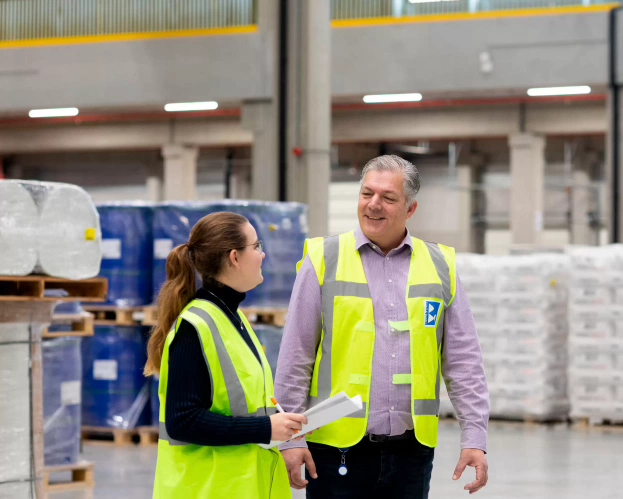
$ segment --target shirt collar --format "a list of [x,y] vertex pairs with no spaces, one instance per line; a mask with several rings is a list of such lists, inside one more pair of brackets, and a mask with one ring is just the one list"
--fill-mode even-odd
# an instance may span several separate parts
[[[365,235],[360,227],[355,230],[356,244],[356,249],[360,250],[362,246],[367,245],[373,246],[375,244]],[[398,247],[394,249],[401,249],[404,245],[409,246],[412,251],[413,249],[413,245],[410,233],[407,227],[407,232],[405,237]]]

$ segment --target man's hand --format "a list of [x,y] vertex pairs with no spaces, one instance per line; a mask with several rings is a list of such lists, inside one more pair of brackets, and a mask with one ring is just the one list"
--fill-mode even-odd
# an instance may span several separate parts
[[471,494],[475,493],[481,489],[487,484],[488,478],[488,466],[486,456],[482,450],[476,449],[462,449],[459,461],[454,471],[453,480],[458,480],[461,476],[467,466],[476,467],[476,480],[463,488]]
[[292,488],[299,490],[306,488],[308,481],[301,476],[301,467],[304,463],[312,478],[317,478],[316,467],[311,454],[307,448],[294,448],[282,451],[283,456],[285,461],[290,481]]

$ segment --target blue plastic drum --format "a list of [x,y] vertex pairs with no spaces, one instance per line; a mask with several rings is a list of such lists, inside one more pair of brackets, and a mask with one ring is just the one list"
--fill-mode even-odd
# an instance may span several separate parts
[[99,214],[102,233],[102,262],[100,275],[108,279],[109,287],[108,304],[123,307],[131,307],[151,304],[152,292],[153,246],[153,205],[137,202],[135,203],[115,203],[101,204],[97,206]]
[[157,204],[154,210],[153,227],[154,244],[153,249],[153,300],[155,303],[162,284],[166,281],[166,259],[173,248],[187,242],[192,228],[201,218],[218,210],[213,203],[199,202],[169,202]]
[[246,217],[257,231],[259,239],[263,240],[266,257],[263,264],[264,283],[249,292],[243,306],[268,307],[287,307],[296,275],[296,263],[301,259],[305,240],[308,236],[307,206],[302,204],[253,201],[225,200],[219,202],[205,203],[162,203],[155,208],[154,223],[154,295],[156,296],[166,277],[166,258],[173,248],[188,241],[191,229],[202,217],[212,213],[226,211],[237,213]]
[[95,326],[95,336],[85,338],[82,344],[83,364],[83,409],[82,413],[83,425],[102,427],[127,428],[149,424],[149,379],[144,377],[143,372],[146,361],[146,351],[142,327],[119,327]]

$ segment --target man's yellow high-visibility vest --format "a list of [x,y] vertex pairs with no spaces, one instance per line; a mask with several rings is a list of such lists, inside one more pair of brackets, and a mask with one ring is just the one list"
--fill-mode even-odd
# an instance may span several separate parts
[[[309,392],[309,407],[313,406],[343,391],[351,397],[361,395],[365,406],[362,410],[316,431],[308,437],[307,441],[343,448],[354,446],[365,436],[368,422],[373,359],[375,343],[375,323],[374,308],[360,253],[356,248],[356,238],[353,231],[335,237],[310,239],[306,241],[303,259],[299,263],[299,270],[306,256],[310,258],[320,283],[322,295],[322,331]],[[439,394],[441,379],[441,354],[444,331],[444,311],[453,303],[456,287],[456,256],[453,248],[412,238],[413,246],[405,298],[408,312],[408,321],[390,322],[391,333],[410,335],[411,372],[393,374],[393,384],[411,384],[413,424],[417,440],[425,446],[436,447],[438,442]]]
[[250,417],[275,414],[275,409],[271,401],[274,391],[271,369],[262,347],[245,317],[239,313],[261,358],[261,365],[240,334],[221,310],[213,304],[205,300],[193,300],[183,311],[167,337],[161,365],[159,390],[160,406],[160,436],[158,444],[158,458],[154,489],[154,499],[254,498],[263,499],[291,499],[291,491],[284,461],[278,450],[266,450],[255,444],[231,446],[199,446],[173,440],[168,436],[165,425],[168,375],[169,350],[182,318],[196,327],[211,376],[213,391],[213,401],[210,412],[227,416]]

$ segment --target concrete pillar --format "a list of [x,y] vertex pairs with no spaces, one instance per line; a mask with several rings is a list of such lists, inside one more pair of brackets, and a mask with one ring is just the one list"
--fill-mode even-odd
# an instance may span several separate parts
[[589,223],[589,212],[594,209],[594,199],[597,194],[596,190],[592,187],[590,171],[586,168],[579,168],[572,172],[571,201],[571,243],[585,245],[598,245],[599,239],[599,233]]
[[241,165],[239,164],[234,166],[234,172],[231,179],[231,198],[234,199],[263,199],[252,195],[252,181],[251,174],[252,167],[248,165]]
[[520,133],[509,137],[510,154],[511,186],[510,227],[512,244],[540,244],[543,230],[544,180],[545,156],[544,157],[545,141],[543,137],[525,133]]
[[147,199],[151,202],[159,202],[163,200],[163,169],[161,159],[155,157],[146,164],[146,170],[147,174],[146,183]]
[[478,166],[467,164],[463,164],[456,167],[459,209],[457,215],[459,223],[456,247],[457,252],[484,253],[484,235],[483,231],[478,229],[472,222],[472,217],[476,210],[476,191],[473,186],[478,182]]
[[173,144],[162,147],[162,153],[164,161],[164,200],[194,200],[196,196],[197,170],[198,148]]
[[150,202],[159,202],[163,200],[162,191],[162,178],[158,176],[148,176],[146,180],[146,184],[147,198]]
[[331,41],[330,2],[326,1],[289,2],[289,75],[288,100],[288,200],[308,203],[310,236],[324,236],[328,234],[328,194],[331,175],[330,149],[331,143]]
[[278,156],[278,120],[277,105],[272,101],[267,101],[248,101],[243,103],[242,110],[242,127],[253,132],[251,179],[251,191],[250,195],[252,199],[267,201],[279,201],[278,187],[279,179]]

